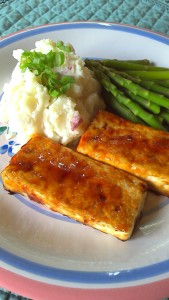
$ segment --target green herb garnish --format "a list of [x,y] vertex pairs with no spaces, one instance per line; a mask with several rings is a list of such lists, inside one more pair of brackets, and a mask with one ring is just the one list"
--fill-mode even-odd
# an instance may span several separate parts
[[[64,52],[70,52],[72,47],[66,46],[62,43],[64,42],[60,41],[56,43],[56,49],[57,51],[55,52],[51,50],[50,52],[46,54],[42,54],[41,52],[31,51],[24,51],[22,54],[20,64],[20,69],[24,72],[25,72],[27,68],[37,76],[41,76],[41,81],[44,86],[47,87],[49,94],[52,98],[58,97],[60,94],[64,94],[69,89],[70,89],[72,83],[74,83],[74,77],[70,76],[61,76],[58,72],[54,72],[54,70],[52,69],[59,67],[64,64],[65,60],[65,57]],[[57,49],[58,47],[59,51]]]
[[67,52],[71,52],[71,47],[69,46],[63,45],[65,44],[61,41],[59,41],[56,43],[56,47],[63,51]]

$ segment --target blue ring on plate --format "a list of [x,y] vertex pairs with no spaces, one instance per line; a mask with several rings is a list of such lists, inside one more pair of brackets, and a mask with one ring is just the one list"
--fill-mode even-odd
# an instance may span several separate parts
[[[65,270],[57,268],[47,266],[39,264],[17,256],[1,248],[0,249],[0,254],[1,260],[14,267],[24,271],[44,277],[58,280],[63,281],[85,284],[113,284],[136,281],[137,280],[141,280],[157,276],[162,275],[169,272],[169,259],[152,265],[134,269],[130,270],[118,270],[103,272],[91,272],[83,271]],[[113,30],[131,33],[146,37],[164,44],[169,45],[169,38],[166,36],[142,29],[135,27],[130,27],[130,26],[107,23],[83,22],[78,22],[76,23],[54,24],[32,28],[27,31],[22,31],[2,39],[0,42],[0,49],[15,42],[31,36],[37,35],[42,33],[60,30],[79,29],[81,28],[88,29],[92,28],[99,29]]]
[[136,27],[132,27],[125,25],[121,24],[109,23],[99,22],[101,23],[89,22],[72,22],[74,23],[52,24],[47,25],[31,28],[27,29],[29,30],[21,31],[17,32],[4,38],[0,41],[0,48],[2,48],[13,43],[14,42],[36,35],[48,32],[75,29],[100,29],[113,30],[131,33],[146,37],[159,42],[169,45],[169,38],[166,36],[159,33],[159,34],[154,32],[150,30],[149,31]]
[[168,272],[169,270],[169,259],[165,261],[147,266],[139,268],[128,270],[119,270],[96,272],[91,271],[91,272],[87,271],[67,270],[52,267],[39,264],[17,256],[1,248],[0,249],[0,256],[2,261],[7,262],[12,266],[21,270],[43,277],[71,283],[78,283],[91,285],[92,284],[113,284],[143,280],[149,278],[155,277]]

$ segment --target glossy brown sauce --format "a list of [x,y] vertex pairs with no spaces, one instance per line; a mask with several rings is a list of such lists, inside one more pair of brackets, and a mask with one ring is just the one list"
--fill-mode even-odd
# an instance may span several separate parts
[[[117,230],[128,231],[133,224],[145,186],[142,182],[123,172],[101,163],[97,162],[60,145],[47,138],[39,136],[31,140],[11,159],[9,176],[11,176],[11,185],[14,184],[14,190],[23,193],[27,193],[30,199],[35,201],[44,203],[53,210],[57,211],[62,213],[65,209],[68,211],[68,216],[73,216],[76,214],[80,214],[82,221],[87,224],[92,221],[105,222],[114,226]],[[135,191],[136,195],[133,195]]]
[[[118,167],[121,163],[127,166],[127,168],[133,168],[133,171],[137,169],[139,173],[145,171],[144,164],[151,166],[151,172],[157,173],[158,168],[160,168],[167,164],[169,167],[169,160],[166,161],[166,157],[169,157],[169,135],[163,132],[158,135],[158,131],[152,132],[152,134],[146,133],[143,128],[142,132],[134,129],[136,127],[127,126],[123,120],[115,120],[115,128],[113,128],[113,120],[111,125],[107,122],[100,120],[98,115],[98,120],[97,116],[94,122],[89,128],[89,130],[85,133],[80,142],[80,147],[84,148],[84,154],[86,149],[86,154],[102,161],[109,162]],[[111,122],[111,118],[107,117],[106,114],[107,120]],[[95,123],[98,123],[98,127],[97,127]],[[168,170],[166,170],[166,174],[168,174]]]

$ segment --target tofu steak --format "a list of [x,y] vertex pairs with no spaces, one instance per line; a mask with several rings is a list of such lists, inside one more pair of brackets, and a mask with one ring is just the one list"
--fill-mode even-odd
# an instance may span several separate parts
[[99,230],[106,233],[111,234],[122,240],[127,240],[131,235],[133,231],[135,223],[143,207],[146,194],[147,187],[145,183],[135,177],[113,167],[94,160],[63,146],[52,140],[43,136],[39,135],[31,139],[12,158],[9,165],[2,171],[2,178],[5,189],[13,193],[19,193],[27,196],[34,201],[40,202],[52,210],[60,213]]
[[150,189],[164,195],[169,196],[169,133],[167,132],[156,130],[147,126],[138,124],[134,124],[106,111],[100,111],[96,116],[86,132],[82,136],[78,146],[77,151],[95,159],[116,167],[129,173],[147,182]]

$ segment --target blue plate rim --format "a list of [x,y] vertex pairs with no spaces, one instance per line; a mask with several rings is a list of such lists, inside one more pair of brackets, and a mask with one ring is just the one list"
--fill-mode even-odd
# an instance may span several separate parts
[[13,254],[6,250],[0,247],[0,256],[2,261],[13,267],[18,269],[29,273],[35,275],[50,279],[52,279],[64,282],[93,285],[91,284],[101,285],[102,284],[114,285],[118,284],[131,283],[134,281],[144,280],[166,274],[169,272],[169,259],[158,263],[153,264],[150,266],[146,266],[139,268],[125,270],[125,269],[121,270],[99,271],[83,271],[63,269],[44,265],[31,261]]
[[169,37],[163,34],[155,32],[149,29],[146,29],[135,26],[133,26],[126,24],[111,23],[105,22],[91,22],[88,21],[84,22],[73,22],[57,23],[43,24],[45,25],[31,27],[8,35],[0,39],[0,49],[9,45],[15,42],[23,39],[29,37],[43,33],[48,32],[61,30],[80,29],[100,29],[113,30],[126,32],[146,37],[160,42],[169,45]]

